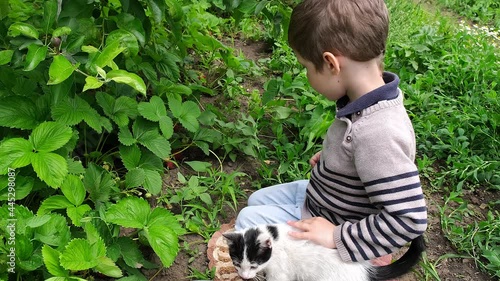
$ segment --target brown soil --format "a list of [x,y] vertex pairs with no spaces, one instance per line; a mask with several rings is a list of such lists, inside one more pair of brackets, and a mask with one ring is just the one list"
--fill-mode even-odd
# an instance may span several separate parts
[[[458,254],[442,233],[440,221],[439,206],[444,205],[442,195],[437,192],[431,192],[431,187],[424,183],[429,211],[429,226],[426,234],[427,246],[426,256],[430,264],[434,266],[439,276],[440,280],[447,281],[463,280],[468,281],[490,281],[495,280],[479,270],[472,259],[456,258],[441,258],[447,254]],[[194,270],[204,273],[208,271],[207,242],[202,237],[195,235],[186,235],[181,238],[181,244],[187,243],[189,251],[181,250],[173,265],[167,269],[144,271],[150,281],[167,281],[198,280],[191,276]],[[224,164],[224,171],[238,170],[248,174],[251,178],[241,178],[240,185],[252,186],[251,181],[259,181],[256,164],[250,162],[246,159],[241,158],[238,163]],[[265,43],[246,43],[235,41],[235,50],[241,50],[246,57],[255,61],[267,56]],[[477,191],[468,195],[463,199],[472,202],[472,207],[476,206],[475,211],[479,214],[487,212],[487,208],[478,208],[490,202],[492,198],[499,198],[500,194],[483,191]],[[422,269],[416,268],[417,273],[411,273],[399,279],[401,281],[428,280],[438,280],[432,277],[425,278],[419,277],[422,273]],[[228,223],[236,216],[236,212],[228,210],[220,223]],[[262,92],[262,84],[250,81],[243,85],[251,90],[256,89]],[[160,264],[159,259],[153,253],[151,257],[154,263]],[[243,208],[246,202],[241,202],[239,208]],[[253,191],[247,190],[248,194]]]

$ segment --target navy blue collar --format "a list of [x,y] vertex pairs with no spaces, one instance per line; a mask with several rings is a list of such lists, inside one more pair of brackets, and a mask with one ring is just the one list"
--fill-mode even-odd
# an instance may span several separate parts
[[389,72],[383,72],[383,79],[386,84],[362,96],[353,102],[349,104],[349,99],[347,95],[344,96],[337,101],[337,110],[336,117],[338,118],[347,116],[362,110],[371,106],[379,102],[380,101],[393,99],[397,97],[399,92],[398,89],[399,82],[399,78],[396,74]]

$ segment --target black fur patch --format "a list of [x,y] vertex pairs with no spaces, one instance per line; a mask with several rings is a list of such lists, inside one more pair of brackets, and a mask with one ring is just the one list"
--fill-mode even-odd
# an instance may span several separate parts
[[268,261],[271,257],[272,249],[264,245],[262,245],[258,239],[258,237],[261,233],[258,228],[253,228],[247,230],[244,235],[246,250],[247,257],[250,262],[258,264],[262,264]]
[[277,241],[279,237],[279,235],[277,227],[273,225],[267,225],[267,229],[271,234],[274,240]]
[[232,260],[235,265],[237,264],[239,265],[242,261],[244,252],[245,244],[243,235],[238,233],[231,234],[225,237],[230,238],[231,242],[229,244],[228,242],[230,256]]

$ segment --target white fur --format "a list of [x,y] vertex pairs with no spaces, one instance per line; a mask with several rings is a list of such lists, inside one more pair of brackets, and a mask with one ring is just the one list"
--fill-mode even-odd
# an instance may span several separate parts
[[[345,262],[341,260],[338,251],[321,246],[306,240],[298,240],[289,236],[288,232],[293,229],[287,225],[276,225],[278,228],[279,237],[277,241],[273,240],[271,235],[265,226],[258,226],[262,233],[258,239],[261,243],[266,243],[271,240],[272,254],[269,262],[253,271],[259,271],[263,269],[266,274],[266,281],[369,281],[368,271],[371,266],[368,262]],[[251,276],[255,276],[256,272],[252,272],[245,266],[244,278]]]

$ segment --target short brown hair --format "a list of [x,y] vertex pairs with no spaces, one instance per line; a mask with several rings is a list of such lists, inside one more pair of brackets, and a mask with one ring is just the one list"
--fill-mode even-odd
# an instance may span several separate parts
[[302,57],[312,62],[318,70],[322,69],[324,61],[323,52],[331,52],[335,55],[342,55],[356,61],[367,61],[377,57],[384,53],[389,29],[389,18],[387,8],[383,0],[305,0],[295,7],[292,13],[288,33],[288,40],[291,47]]

